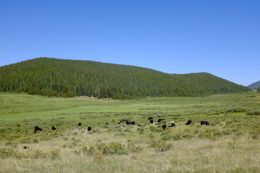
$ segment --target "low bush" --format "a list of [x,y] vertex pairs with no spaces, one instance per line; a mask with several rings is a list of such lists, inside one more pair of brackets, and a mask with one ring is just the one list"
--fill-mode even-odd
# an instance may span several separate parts
[[161,132],[162,130],[162,128],[158,128],[157,126],[152,125],[150,126],[149,127],[150,131],[155,132]]
[[137,128],[138,133],[140,134],[144,134],[144,128]]
[[60,151],[58,150],[53,150],[49,152],[45,152],[40,150],[31,150],[27,152],[21,152],[17,150],[10,148],[1,148],[0,151],[0,158],[4,159],[9,158],[14,158],[18,159],[27,158],[37,159],[44,158],[49,158],[54,159],[59,158]]
[[244,112],[247,110],[243,108],[231,108],[227,110],[226,109],[226,113],[235,113]]
[[151,147],[156,149],[157,151],[162,152],[168,151],[168,150],[172,148],[172,144],[158,138],[155,138],[150,140],[150,145]]
[[193,128],[186,128],[188,129],[182,128],[175,128],[171,129],[172,130],[162,132],[161,137],[162,140],[175,140],[190,139],[196,136],[196,132],[198,132]]
[[137,153],[142,151],[143,149],[143,147],[137,145],[132,141],[128,141],[127,148],[129,152],[133,153]]
[[0,151],[0,157],[1,159],[5,159],[10,157],[18,155],[16,154],[18,153],[14,150],[10,148],[1,148]]
[[112,142],[108,144],[103,143],[99,143],[94,146],[92,146],[88,148],[83,148],[84,151],[88,150],[87,151],[88,153],[93,154],[96,152],[100,152],[105,155],[114,154],[120,154],[118,155],[126,154],[128,153],[127,148],[125,145],[117,142]]
[[260,110],[255,110],[253,111],[247,112],[247,115],[260,115]]
[[198,137],[202,138],[206,138],[214,140],[218,137],[222,136],[222,134],[220,130],[219,129],[211,128],[204,128],[206,129],[201,129],[199,132],[199,133]]

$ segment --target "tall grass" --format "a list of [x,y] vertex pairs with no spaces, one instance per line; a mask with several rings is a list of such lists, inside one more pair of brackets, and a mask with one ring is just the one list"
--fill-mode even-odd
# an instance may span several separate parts
[[[40,96],[31,96],[20,94],[5,94],[0,94],[0,172],[7,173],[21,172],[26,173],[43,173],[47,172],[64,173],[122,172],[137,173],[185,173],[189,172],[198,173],[208,172],[225,173],[260,172],[260,117],[258,113],[260,102],[260,95],[249,93],[243,94],[221,95],[205,97],[148,98],[124,101],[104,99],[100,100],[85,98],[48,98]],[[168,126],[170,121],[175,120],[176,127],[163,130],[159,124],[148,125],[146,119],[151,116],[156,120],[160,118],[166,119]],[[128,126],[117,122],[123,118],[134,120],[141,126]],[[36,124],[43,128],[43,132],[33,134],[33,128]],[[208,120],[211,125],[200,127],[199,120]],[[193,121],[189,127],[184,124],[189,118]],[[56,131],[51,130],[52,125],[56,127]],[[87,131],[88,126],[92,127],[92,131]],[[82,126],[77,126],[78,122],[82,122]]]

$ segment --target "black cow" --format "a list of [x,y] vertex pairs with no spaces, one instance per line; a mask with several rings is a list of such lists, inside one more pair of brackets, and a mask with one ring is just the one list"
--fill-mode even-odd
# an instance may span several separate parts
[[128,120],[127,122],[126,120],[126,124],[129,125],[135,125],[135,121]]
[[117,123],[119,124],[125,122],[127,126],[128,125],[135,125],[136,122],[128,119],[122,119]]
[[165,124],[162,125],[163,130],[165,130],[167,127],[167,125]]
[[38,127],[40,126],[35,126],[34,129],[34,133],[36,133],[38,131],[42,131],[42,128]]
[[126,123],[131,120],[128,119],[122,119],[117,123],[120,124],[124,122]]
[[24,149],[28,149],[28,147],[27,146],[23,146]]
[[136,124],[135,121],[130,121],[130,125],[135,125]]
[[56,130],[56,127],[52,126],[51,130],[52,128],[52,130]]
[[186,125],[190,125],[192,122],[192,120],[190,118],[186,123]]
[[209,122],[204,120],[202,121],[200,121],[201,126],[204,125],[208,126],[209,124]]
[[150,121],[149,119],[149,123],[152,124],[154,124],[152,123],[154,122],[152,118]]
[[151,120],[153,120],[153,117],[148,117],[149,122]]
[[78,126],[81,126],[83,124],[80,122],[79,121]]
[[158,123],[165,121],[165,119],[163,119],[159,118],[158,121]]
[[174,122],[171,122],[170,127],[175,127],[176,126]]
[[90,127],[88,127],[87,130],[90,131],[93,129]]

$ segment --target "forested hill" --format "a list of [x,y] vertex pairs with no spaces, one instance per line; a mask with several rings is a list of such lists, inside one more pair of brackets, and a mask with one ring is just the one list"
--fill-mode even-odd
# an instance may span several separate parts
[[255,89],[260,88],[260,81],[256,82],[255,82],[249,85],[248,88],[253,89]]
[[0,92],[25,92],[31,94],[37,94],[51,96],[93,96],[101,98],[105,97],[116,98],[126,98],[148,96],[197,96],[215,94],[247,91],[247,88],[212,75],[207,73],[181,74],[183,75],[173,74],[168,74],[153,70],[134,66],[110,64],[90,61],[66,60],[47,58],[38,58],[6,66],[0,67]]

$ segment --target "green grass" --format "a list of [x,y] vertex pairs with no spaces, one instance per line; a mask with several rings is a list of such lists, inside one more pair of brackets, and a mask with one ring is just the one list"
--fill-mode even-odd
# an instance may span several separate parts
[[[85,97],[65,98],[53,98],[23,94],[0,93],[0,172],[8,173],[19,172],[53,172],[57,173],[62,172],[74,173],[83,172],[127,172],[131,173],[162,172],[168,173],[205,172],[228,172],[232,173],[253,172],[260,172],[260,94],[254,93],[249,93],[222,95],[217,95],[206,97],[183,97],[147,98],[127,100],[98,99]],[[178,127],[164,130],[156,125],[146,125],[148,116],[153,116],[156,120],[161,117],[166,119],[168,123],[173,120]],[[128,118],[136,121],[142,126],[128,126],[117,124],[121,118]],[[36,124],[44,129],[41,133],[33,134],[33,128]],[[200,120],[209,120],[210,126],[201,127],[199,123]],[[194,122],[189,126],[184,125],[189,118]],[[94,129],[90,132],[86,132],[88,125]],[[55,126],[58,130],[52,131],[51,126]],[[78,122],[82,122],[82,126],[78,127]]]

